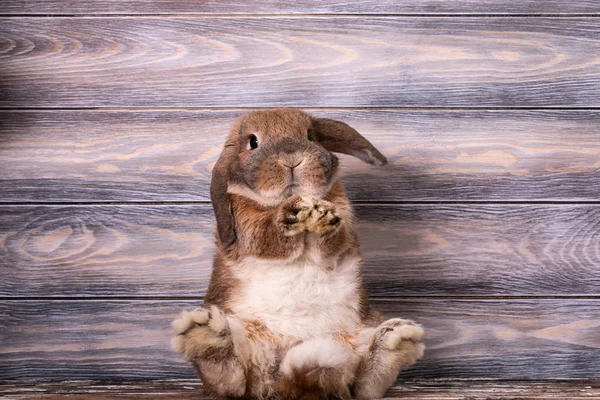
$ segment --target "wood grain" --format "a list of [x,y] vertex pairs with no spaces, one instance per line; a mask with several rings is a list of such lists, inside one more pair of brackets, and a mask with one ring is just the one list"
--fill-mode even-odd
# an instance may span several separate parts
[[534,1],[510,0],[497,1],[491,0],[464,0],[460,1],[428,0],[385,0],[381,1],[369,0],[320,1],[316,0],[284,1],[279,0],[202,2],[185,0],[143,0],[131,1],[85,0],[67,2],[55,0],[13,0],[0,3],[0,14],[43,14],[63,15],[86,14],[230,14],[339,14],[489,14],[568,14],[572,13],[600,15],[600,7],[595,0],[568,2],[557,0]]
[[2,277],[0,294],[7,296],[105,296],[200,295],[205,293],[212,265],[214,221],[211,206],[80,206],[76,207],[26,207],[22,208],[0,207],[0,268]]
[[50,18],[41,23],[38,18],[5,18],[0,20],[0,107],[266,107],[271,106],[334,107],[600,107],[600,63],[596,55],[600,53],[600,21],[594,18],[477,18],[273,17],[217,18]]
[[[400,398],[406,400],[487,400],[501,399],[508,400],[540,399],[559,399],[563,400],[600,398],[600,381],[592,379],[560,380],[445,380],[426,379],[428,380],[405,380],[388,391],[384,398]],[[72,380],[60,382],[52,382],[41,380],[9,380],[0,382],[0,396],[7,399],[70,399],[74,397],[95,400],[124,397],[132,399],[171,399],[190,400],[213,399],[203,393],[202,385],[198,379],[161,380],[120,380],[106,381]]]
[[[436,110],[309,110],[312,114],[342,120],[357,128],[384,152],[390,162],[385,168],[372,168],[351,157],[342,156],[342,177],[351,199],[361,201],[546,200],[577,201],[600,199],[600,110],[485,110],[478,111]],[[101,201],[207,201],[211,171],[232,123],[243,111],[43,111],[0,111],[0,201],[64,202]]]
[[[600,295],[600,207],[596,205],[435,205],[357,205],[358,228],[365,264],[365,282],[371,296],[446,295],[450,296],[573,295]],[[214,223],[210,205],[132,205],[128,206],[0,206],[0,296],[12,297],[69,296],[199,296],[205,293],[212,264]]]
[[[596,300],[521,300],[471,301],[427,299],[423,300],[377,301],[373,306],[391,316],[401,316],[414,319],[425,326],[427,351],[423,360],[404,374],[404,378],[553,378],[600,378],[600,302]],[[0,344],[0,379],[27,378],[62,379],[173,378],[194,378],[194,370],[169,348],[170,332],[169,323],[182,308],[196,306],[199,301],[3,301],[0,306],[2,340]]]

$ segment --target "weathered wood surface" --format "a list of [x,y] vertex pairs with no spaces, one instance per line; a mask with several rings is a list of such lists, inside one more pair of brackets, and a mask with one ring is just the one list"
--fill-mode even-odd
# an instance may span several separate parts
[[[472,295],[485,296],[537,295],[600,295],[600,205],[437,205],[357,205],[358,228],[365,264],[365,283],[372,296]],[[6,206],[0,208],[0,295],[9,297],[72,296],[199,296],[205,293],[212,265],[214,221],[210,205],[112,206]]]
[[97,0],[64,1],[54,0],[11,0],[0,2],[0,14],[42,14],[63,15],[86,14],[198,14],[361,14],[497,14],[505,15],[510,14],[588,14],[595,15],[600,14],[600,6],[596,0],[584,0],[573,2],[568,2],[561,0],[502,0],[465,0],[459,1],[437,0],[381,0],[355,0],[333,1],[305,0],[295,1],[291,0],[231,1],[147,0],[125,1]]
[[[246,108],[281,106],[312,108],[315,114],[344,120],[364,132],[391,160],[389,168],[375,169],[343,156],[343,179],[356,206],[365,265],[365,281],[376,307],[391,316],[414,318],[427,328],[427,355],[388,396],[419,399],[528,398],[600,398],[600,90],[600,5],[599,1],[384,0],[220,2],[79,0],[0,1],[0,172],[0,334],[0,378],[93,379],[179,378],[185,380],[121,384],[94,382],[0,384],[0,398],[63,398],[74,394],[84,398],[202,398],[194,372],[169,346],[169,322],[181,308],[197,306],[206,290],[211,264],[214,222],[207,195],[210,173],[230,124]],[[509,201],[529,204],[471,204]],[[523,383],[492,379],[530,379]],[[431,378],[466,379],[451,382]]]
[[214,222],[211,206],[101,206],[57,207],[0,207],[0,276],[0,295],[5,296],[150,296],[204,295],[210,275],[214,242]]
[[0,19],[0,60],[1,64],[0,107],[250,107],[269,106],[326,107],[401,106],[432,107],[600,107],[600,61],[600,20],[593,18],[461,18],[289,17],[203,18],[50,18],[6,18]]
[[[351,157],[342,157],[342,176],[352,200],[364,201],[549,200],[574,201],[600,199],[600,110],[493,110],[469,111],[447,110],[309,110],[312,114],[342,120],[357,128],[384,152],[390,162],[385,168],[372,168]],[[207,201],[211,171],[232,123],[243,111],[55,111],[0,111],[0,201],[65,202],[100,201]]]
[[[492,400],[559,399],[563,400],[580,399],[600,399],[600,381],[596,379],[556,380],[444,380],[427,379],[429,380],[404,380],[389,390],[383,398],[399,398],[407,400]],[[74,397],[95,400],[115,398],[148,399],[146,398],[193,400],[212,399],[212,397],[204,395],[201,383],[196,379],[97,381],[83,380],[71,380],[64,382],[55,382],[40,380],[12,381],[0,381],[0,397],[7,399],[69,399]]]
[[[401,316],[414,319],[426,328],[425,342],[428,347],[425,358],[401,376],[408,378],[594,378],[600,377],[600,301],[567,299],[553,300],[475,300],[427,299],[417,300],[375,301],[372,306],[390,316]],[[63,379],[152,378],[193,378],[195,372],[179,355],[170,350],[170,322],[182,308],[196,306],[200,301],[3,301],[0,306],[2,340],[0,344],[0,379],[25,378]]]

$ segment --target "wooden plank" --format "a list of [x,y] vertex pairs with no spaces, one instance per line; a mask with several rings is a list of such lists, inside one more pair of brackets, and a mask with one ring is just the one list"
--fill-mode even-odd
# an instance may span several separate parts
[[[563,400],[600,398],[600,381],[591,379],[565,380],[519,380],[515,381],[481,380],[442,380],[429,379],[403,381],[388,391],[384,398],[388,399],[397,398],[408,400],[490,400],[498,399],[511,400],[536,399],[559,399]],[[12,380],[0,382],[0,397],[8,399],[69,399],[76,397],[94,400],[124,397],[134,399],[146,399],[150,398],[191,400],[212,399],[203,393],[202,386],[198,379],[164,379],[162,380],[93,381],[87,380],[72,380],[60,382],[34,380],[16,381]]]
[[[450,296],[575,295],[600,295],[600,207],[596,205],[435,205],[357,205],[358,228],[365,264],[365,282],[371,296],[446,295]],[[10,297],[73,296],[199,296],[205,293],[212,263],[214,222],[210,205],[186,206],[176,205],[152,206],[131,205],[127,206],[0,206],[0,296]]]
[[283,1],[278,0],[198,2],[183,0],[140,0],[131,2],[103,0],[85,0],[68,2],[53,0],[13,0],[0,3],[0,14],[38,15],[115,14],[266,14],[382,14],[498,14],[506,15],[513,14],[590,14],[595,15],[600,14],[600,7],[595,0],[585,0],[574,2],[567,2],[559,0],[536,1],[508,0],[499,1],[487,0],[446,1],[440,0],[385,0],[381,1],[371,0],[351,0],[322,2],[317,0]]
[[366,286],[369,292],[376,296],[419,295],[511,295],[600,294],[600,254],[598,246],[600,242],[600,206],[521,206],[467,205],[389,206],[357,206],[361,247],[365,263]]
[[594,18],[449,18],[301,17],[191,18],[60,18],[40,20],[36,18],[5,18],[0,20],[0,52],[2,59],[2,83],[0,87],[0,107],[238,107],[298,106],[319,107],[596,107],[600,106],[600,63],[596,57],[600,52],[600,21]]
[[[600,110],[484,110],[471,111],[445,110],[307,110],[315,115],[342,120],[357,128],[384,152],[390,162],[385,168],[372,168],[351,157],[342,157],[342,176],[351,199],[361,201],[398,201],[417,200],[440,201],[473,200],[600,200]],[[231,124],[243,111],[72,111],[38,111],[0,111],[0,201],[55,201],[59,202],[104,201],[208,201],[210,175]]]
[[205,293],[212,266],[214,221],[211,206],[78,206],[74,207],[0,207],[0,273],[3,277],[0,283],[0,296],[105,296],[200,295]]
[[[414,367],[406,371],[402,378],[503,378],[507,379],[580,378],[600,378],[600,301],[568,299],[552,300],[474,300],[426,299],[422,300],[376,301],[373,306],[391,316],[401,316],[414,319],[426,327],[426,356]],[[2,324],[0,379],[27,378],[62,379],[173,378],[189,379],[194,377],[194,370],[169,348],[171,319],[183,308],[196,306],[199,301],[3,301],[0,305]]]
[[506,381],[488,380],[484,381],[464,380],[415,380],[407,382],[402,381],[386,393],[385,398],[394,398],[424,400],[493,400],[497,399],[512,400],[537,399],[550,399],[554,398],[567,400],[572,399],[583,399],[600,398],[600,381],[591,379],[577,380],[547,380],[539,381],[533,380],[513,381]]

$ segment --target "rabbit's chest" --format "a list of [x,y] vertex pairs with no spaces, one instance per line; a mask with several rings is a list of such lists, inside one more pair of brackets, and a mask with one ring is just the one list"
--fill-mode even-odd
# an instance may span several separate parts
[[312,262],[298,263],[289,263],[251,258],[247,258],[235,272],[241,284],[239,295],[233,299],[232,309],[238,317],[246,319],[256,319],[262,321],[272,330],[280,334],[302,338],[314,337],[336,332],[350,332],[356,330],[360,323],[359,302],[358,259],[351,259],[325,267]]

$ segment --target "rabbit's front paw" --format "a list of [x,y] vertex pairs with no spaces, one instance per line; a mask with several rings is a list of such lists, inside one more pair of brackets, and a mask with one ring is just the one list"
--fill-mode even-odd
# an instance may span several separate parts
[[283,227],[286,236],[294,236],[307,230],[307,227],[306,223],[310,216],[315,206],[316,200],[309,196],[294,195],[285,201],[281,208],[279,220]]
[[188,361],[212,357],[218,354],[220,358],[227,358],[232,350],[232,343],[229,326],[226,316],[216,306],[211,306],[211,309],[201,308],[191,311],[183,311],[171,324],[177,335],[172,340],[172,347],[179,353],[184,354]]
[[321,200],[322,201],[315,201],[312,209],[305,223],[308,231],[321,234],[335,230],[339,227],[341,219],[337,214],[335,204],[330,202]]
[[321,234],[327,232],[335,230],[339,227],[341,219],[337,214],[335,208],[335,204],[327,201],[319,200],[307,195],[296,195],[289,198],[282,207],[282,213],[280,220],[283,225],[286,236],[292,236],[307,231]]

